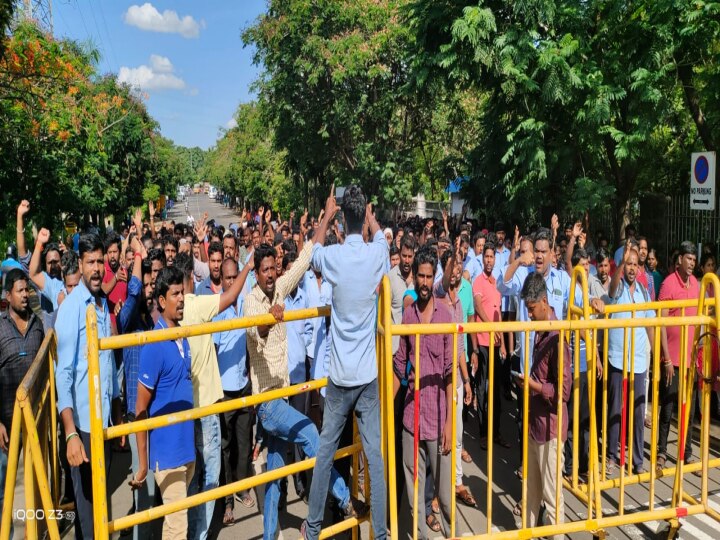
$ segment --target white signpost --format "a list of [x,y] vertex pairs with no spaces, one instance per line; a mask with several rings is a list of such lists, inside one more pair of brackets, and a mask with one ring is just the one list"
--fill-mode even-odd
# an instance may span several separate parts
[[715,188],[716,152],[692,153],[691,162],[690,206],[691,210],[707,210],[711,211],[715,210],[716,193]]

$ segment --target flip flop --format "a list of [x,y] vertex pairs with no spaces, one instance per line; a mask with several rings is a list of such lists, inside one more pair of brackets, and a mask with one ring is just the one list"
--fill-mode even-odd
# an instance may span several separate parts
[[463,462],[468,463],[472,463],[472,458],[467,451],[463,448],[461,452],[461,458]]
[[234,524],[235,522],[234,514],[233,513],[233,509],[230,507],[226,506],[225,512],[223,518],[223,526],[229,526]]

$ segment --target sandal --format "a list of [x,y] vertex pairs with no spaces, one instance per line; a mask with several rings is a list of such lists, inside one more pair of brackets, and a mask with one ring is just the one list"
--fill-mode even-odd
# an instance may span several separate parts
[[461,502],[470,507],[476,507],[476,502],[474,498],[469,489],[466,486],[462,485],[456,490],[456,496]]
[[440,532],[441,528],[441,526],[435,515],[432,514],[426,517],[426,523],[429,528],[434,532]]
[[514,516],[518,517],[522,517],[522,507],[521,502],[517,502],[514,506],[512,512]]
[[230,506],[226,506],[225,512],[223,518],[223,526],[229,526],[234,524],[235,520],[232,507]]
[[247,493],[240,495],[236,495],[236,500],[241,503],[241,504],[247,508],[251,508],[255,506],[255,500],[248,494]]
[[523,480],[523,470],[521,465],[520,467],[515,470],[515,474],[518,479]]
[[463,462],[468,463],[468,464],[473,462],[472,458],[467,451],[463,448],[461,452],[461,458]]
[[658,456],[656,462],[656,474],[661,474],[666,462],[666,458],[663,456]]

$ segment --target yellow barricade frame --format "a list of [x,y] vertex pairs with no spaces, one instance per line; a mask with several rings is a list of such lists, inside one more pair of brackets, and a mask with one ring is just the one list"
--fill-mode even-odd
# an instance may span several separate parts
[[[39,523],[45,523],[50,540],[59,540],[60,536],[57,519],[53,519],[59,510],[59,484],[60,466],[58,450],[56,392],[54,377],[57,346],[56,333],[51,330],[46,335],[37,354],[17,390],[10,435],[7,471],[4,489],[4,503],[0,528],[0,540],[9,539],[13,516],[14,500],[20,453],[20,441],[22,440],[24,463],[25,512],[33,510],[35,518],[25,519],[26,537],[39,538]],[[36,515],[42,509],[43,517]]]
[[[474,539],[522,539],[587,531],[601,537],[607,528],[654,520],[669,521],[672,531],[678,530],[680,518],[697,514],[705,514],[720,521],[720,514],[709,507],[707,470],[711,467],[720,467],[720,458],[709,459],[710,375],[709,347],[705,346],[703,370],[701,441],[701,462],[685,466],[680,458],[677,466],[664,468],[661,476],[675,475],[671,509],[654,509],[657,452],[656,445],[651,444],[651,472],[632,474],[632,457],[628,462],[628,475],[623,469],[618,479],[606,479],[604,447],[601,464],[598,449],[597,417],[591,404],[589,457],[590,465],[588,484],[580,484],[577,471],[579,436],[579,347],[574,352],[575,365],[570,406],[574,407],[573,424],[573,473],[570,481],[564,480],[560,468],[559,454],[564,451],[564,444],[558,444],[556,504],[561,490],[565,488],[588,505],[588,519],[555,525],[525,527],[527,512],[527,476],[522,479],[522,528],[500,532],[492,532],[493,418],[493,383],[488,387],[488,433],[487,456],[486,533],[470,537]],[[567,320],[485,323],[388,325],[383,336],[390,340],[394,336],[410,336],[418,340],[421,335],[449,334],[453,336],[453,389],[457,370],[457,334],[489,332],[491,343],[497,333],[523,332],[525,337],[524,373],[530,372],[529,337],[531,332],[557,330],[562,340],[568,340],[571,333],[583,333],[587,344],[588,388],[590,403],[594,405],[598,382],[596,376],[596,344],[598,331],[605,330],[603,392],[605,400],[607,393],[607,330],[621,328],[625,333],[624,357],[630,356],[630,366],[625,362],[624,376],[630,378],[630,395],[627,402],[634,403],[634,336],[631,342],[631,350],[627,352],[627,334],[630,329],[651,327],[656,329],[653,350],[653,395],[657,396],[657,386],[659,382],[660,327],[683,326],[681,351],[687,342],[688,327],[720,329],[720,310],[716,309],[714,318],[704,314],[709,305],[716,306],[716,299],[706,299],[706,290],[712,285],[715,291],[720,291],[720,281],[716,275],[708,275],[702,280],[699,301],[667,301],[642,304],[606,306],[604,318],[590,318],[596,315],[590,310],[586,271],[580,266],[573,269]],[[650,510],[624,514],[624,486],[650,481]],[[652,309],[659,314],[661,310],[679,308],[683,310],[689,307],[698,307],[698,316],[683,316],[680,325],[677,317],[635,318],[634,311]],[[683,355],[681,363],[681,389],[677,392],[680,405],[690,398],[694,384],[693,369],[689,369],[687,358]],[[526,377],[524,386],[522,470],[527,471],[529,426],[528,411],[529,382]],[[602,491],[616,487],[621,488],[617,515],[603,516],[601,504]],[[684,472],[703,471],[700,502],[683,491]],[[653,400],[653,424],[651,437],[657,441],[658,398]],[[688,428],[690,407],[679,407],[678,411],[686,433]],[[453,475],[451,527],[451,536],[455,536],[456,513]],[[488,381],[494,381],[494,350],[489,348]],[[396,485],[389,485],[388,505],[393,513],[396,499]],[[631,319],[609,319],[608,314],[632,311]],[[453,399],[452,415],[453,437],[456,433],[456,415],[457,399]],[[559,353],[558,380],[563,378],[563,347]],[[582,308],[575,306],[575,294],[578,287],[582,295]],[[419,380],[419,353],[415,354],[415,381]],[[391,349],[385,348],[385,365],[392,365]],[[562,424],[562,403],[559,399],[557,412],[558,424]],[[601,433],[606,434],[606,407],[603,407],[603,423]],[[417,515],[413,515],[413,538],[417,537]],[[417,509],[418,485],[415,481],[413,497]],[[397,535],[396,521],[391,521],[393,537]],[[707,333],[697,331],[696,335],[708,340]],[[632,456],[632,436],[626,452]],[[454,448],[450,457],[454,471],[455,453]],[[631,434],[634,415],[629,414]],[[385,408],[392,414],[392,403]]]

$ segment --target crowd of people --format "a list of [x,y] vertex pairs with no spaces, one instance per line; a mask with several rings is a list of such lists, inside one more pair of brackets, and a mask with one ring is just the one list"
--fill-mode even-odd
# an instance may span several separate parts
[[[86,311],[91,304],[96,312],[100,337],[271,314],[276,323],[99,353],[104,427],[219,403],[327,376],[326,389],[139,433],[128,440],[135,512],[250,477],[257,455],[266,449],[268,471],[306,457],[317,457],[311,477],[302,472],[291,477],[297,494],[309,506],[300,530],[303,538],[318,539],[330,492],[333,520],[370,515],[375,538],[387,537],[386,501],[376,354],[377,296],[382,277],[389,276],[393,324],[554,320],[567,316],[573,267],[585,267],[591,307],[598,314],[608,305],[699,298],[698,273],[716,272],[715,255],[706,251],[698,260],[696,245],[683,241],[662,272],[655,249],[629,225],[624,240],[614,253],[603,234],[591,234],[587,217],[562,229],[555,215],[549,228],[511,229],[499,221],[490,231],[467,219],[397,219],[382,229],[359,187],[349,186],[339,208],[332,191],[318,219],[292,213],[287,220],[263,206],[226,228],[203,216],[184,223],[155,223],[155,205],[149,203],[149,221],[139,209],[119,231],[89,229],[66,239],[53,240],[49,229],[39,229],[32,250],[25,245],[25,220],[31,205],[23,200],[17,208],[17,254],[2,263],[3,283],[8,308],[0,314],[0,487],[4,484],[15,392],[50,328],[57,334],[56,386],[67,501],[75,501],[75,538],[93,538],[93,528]],[[463,333],[457,341],[457,371],[453,388],[453,336],[394,337],[392,344],[396,422],[398,496],[418,515],[419,536],[450,535],[451,491],[454,483],[458,504],[478,504],[464,480],[463,466],[473,460],[464,447],[464,422],[477,417],[481,450],[491,443],[522,453],[521,434],[507,441],[500,429],[502,409],[509,407],[521,426],[522,386],[529,385],[528,470],[516,473],[528,479],[527,526],[556,521],[555,500],[557,445],[564,444],[560,467],[569,476],[573,468],[570,395],[575,347],[580,356],[580,478],[587,474],[589,441],[588,350],[584,340],[561,340],[558,331],[532,333],[527,342],[524,333]],[[644,471],[644,439],[653,328],[609,329],[607,469],[611,474],[624,460],[621,427],[624,370],[634,367],[635,393],[632,470]],[[662,327],[658,468],[668,460],[667,441],[678,390],[681,332],[680,327]],[[213,522],[214,500],[133,528],[133,538],[151,538],[161,526],[163,538],[207,539]],[[362,500],[350,495],[348,459],[333,462],[336,449],[351,443],[353,412],[364,449],[363,473],[370,476],[370,493]],[[287,494],[287,478],[264,485],[263,537],[275,539]],[[224,499],[223,524],[233,524],[235,503],[251,508],[258,504],[248,490]],[[330,317],[284,321],[285,311],[331,305]],[[415,355],[419,356],[422,381],[419,403],[415,402]],[[420,487],[419,508],[413,508],[413,479],[417,471]],[[453,441],[451,410],[456,399],[457,436]],[[686,437],[685,462],[692,462],[692,438]],[[488,390],[493,387],[493,419],[488,418]],[[114,445],[106,441],[106,464],[109,469]],[[692,327],[685,342],[690,356],[694,342]],[[634,317],[655,317],[655,310],[637,311]],[[681,309],[663,310],[663,316],[681,316]],[[563,407],[562,424],[557,422],[558,399]],[[602,377],[602,354],[598,354],[597,376]],[[456,470],[451,470],[450,452],[456,452]],[[563,521],[562,497],[557,515]],[[611,317],[630,318],[629,311]],[[495,376],[489,380],[491,357]],[[557,378],[561,358],[563,379]]]

